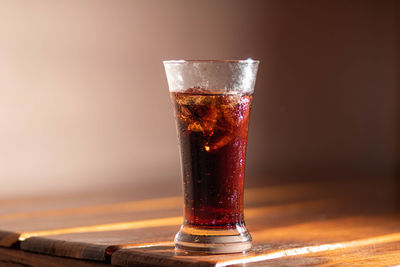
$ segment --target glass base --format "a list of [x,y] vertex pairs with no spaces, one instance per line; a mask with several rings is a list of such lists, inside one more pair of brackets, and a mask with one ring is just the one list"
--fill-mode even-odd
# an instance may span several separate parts
[[212,229],[203,229],[195,228],[186,225],[182,225],[180,230],[175,237],[175,248],[179,251],[212,254],[235,253],[245,252],[251,249],[252,245],[252,237],[244,226],[238,226],[233,229],[222,230]]

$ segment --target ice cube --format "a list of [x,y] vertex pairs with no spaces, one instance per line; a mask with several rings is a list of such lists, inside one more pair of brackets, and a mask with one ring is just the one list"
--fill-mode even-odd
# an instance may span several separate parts
[[195,121],[192,121],[192,122],[188,124],[187,128],[189,131],[198,132],[203,132],[204,130],[202,126],[201,126],[199,122]]

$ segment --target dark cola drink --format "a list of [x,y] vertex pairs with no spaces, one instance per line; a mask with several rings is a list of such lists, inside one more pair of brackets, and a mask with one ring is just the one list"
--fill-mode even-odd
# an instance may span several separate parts
[[251,104],[253,98],[252,94],[211,92],[197,88],[191,88],[184,91],[170,93],[175,110],[181,154],[185,210],[184,215],[185,224],[196,228],[217,229],[229,229],[244,226],[243,209],[243,197],[248,127]]
[[259,61],[250,59],[244,60],[168,60],[163,62],[173,105],[175,110],[182,170],[184,195],[184,221],[174,239],[175,248],[177,253],[204,253],[208,254],[235,253],[249,251],[252,247],[252,238],[245,225],[243,214],[243,202],[247,138],[250,112]]

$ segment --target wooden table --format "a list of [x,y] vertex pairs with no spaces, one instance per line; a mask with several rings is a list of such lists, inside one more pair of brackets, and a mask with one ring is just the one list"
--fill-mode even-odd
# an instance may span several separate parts
[[144,194],[142,189],[127,188],[81,194],[45,197],[0,200],[0,266],[192,266],[228,266],[232,265],[261,266],[331,266],[335,265],[390,266],[400,265],[400,217],[397,212],[396,189],[389,179],[379,184],[374,180],[341,179],[323,183],[319,182],[297,183],[251,187],[246,190],[246,208],[245,215],[248,228],[253,236],[254,248],[251,252],[243,254],[208,255],[184,255],[175,253],[172,240],[182,221],[182,200],[178,190],[163,188],[156,192],[149,188],[153,195]]

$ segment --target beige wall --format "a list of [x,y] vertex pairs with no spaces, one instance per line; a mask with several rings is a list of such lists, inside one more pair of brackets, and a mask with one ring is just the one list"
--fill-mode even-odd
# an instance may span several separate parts
[[191,1],[58,0],[0,0],[0,198],[14,195],[96,189],[118,184],[133,186],[161,179],[179,184],[179,165],[174,123],[162,63],[162,59],[199,58],[256,58],[261,60],[250,134],[248,172],[250,177],[267,180],[311,177],[356,176],[381,176],[393,174],[397,158],[395,147],[397,142],[396,59],[394,1]]

